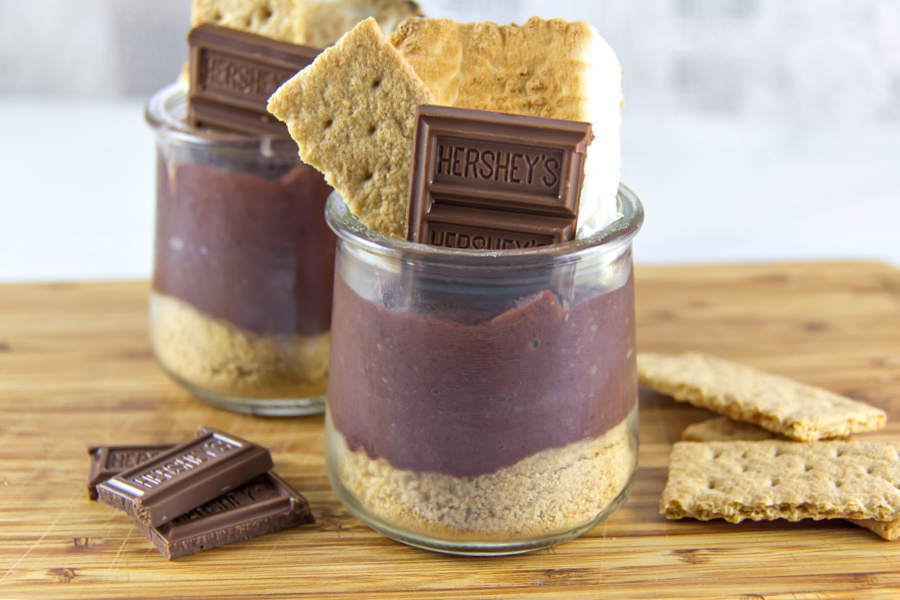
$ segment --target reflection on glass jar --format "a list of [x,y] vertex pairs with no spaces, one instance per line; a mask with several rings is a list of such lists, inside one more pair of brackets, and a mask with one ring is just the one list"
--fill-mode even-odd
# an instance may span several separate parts
[[174,85],[160,91],[148,104],[147,119],[157,132],[158,150],[156,232],[153,283],[150,304],[150,334],[157,361],[167,374],[205,402],[235,411],[271,415],[294,415],[322,412],[327,379],[335,238],[323,217],[325,202],[331,190],[320,173],[299,161],[294,141],[253,138],[190,128],[183,122],[187,103],[183,92]]
[[348,509],[375,529],[408,544],[439,551],[469,554],[503,554],[540,549],[583,533],[611,514],[628,497],[637,462],[637,390],[631,242],[644,216],[638,199],[623,186],[619,194],[620,219],[589,239],[525,250],[495,251],[452,250],[397,241],[359,227],[337,194],[331,196],[325,215],[339,238],[336,266],[332,348],[326,423],[326,465],[331,486]]

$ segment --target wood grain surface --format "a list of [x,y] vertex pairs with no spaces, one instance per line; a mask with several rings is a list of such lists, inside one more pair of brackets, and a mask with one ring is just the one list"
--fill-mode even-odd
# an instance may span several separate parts
[[[323,467],[321,418],[263,418],[239,415],[204,406],[168,380],[154,364],[146,335],[146,282],[0,286],[0,598],[502,598],[900,598],[900,543],[885,542],[868,531],[842,521],[744,523],[668,521],[659,515],[658,500],[665,481],[668,451],[683,427],[709,414],[642,391],[640,467],[634,491],[624,507],[585,536],[546,551],[510,557],[470,558],[440,555],[404,546],[377,534],[348,514],[329,489]],[[888,428],[865,439],[900,440],[900,271],[888,266],[862,263],[643,268],[637,271],[637,320],[640,351],[700,350],[744,362],[867,401],[888,411]],[[270,446],[278,472],[308,497],[318,523],[166,562],[122,514],[87,499],[88,445],[180,441],[204,423]]]

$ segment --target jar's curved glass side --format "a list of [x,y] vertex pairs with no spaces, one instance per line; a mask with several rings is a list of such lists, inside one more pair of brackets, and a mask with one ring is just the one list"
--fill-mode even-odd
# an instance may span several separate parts
[[188,107],[188,98],[184,87],[178,83],[173,83],[157,91],[149,100],[144,111],[145,120],[155,131],[166,130],[169,138],[178,140],[184,145],[195,148],[213,147],[213,151],[220,154],[273,157],[292,158],[299,162],[296,143],[288,137],[278,138],[267,136],[251,136],[219,130],[194,128],[187,123]]
[[148,121],[156,131],[158,152],[156,222],[153,281],[150,305],[150,333],[157,362],[174,381],[205,402],[233,411],[271,415],[297,415],[323,412],[327,378],[335,237],[322,217],[325,201],[331,190],[317,171],[301,163],[294,147],[290,153],[264,153],[262,140],[193,129],[183,122],[186,107],[184,92],[172,85],[153,97],[147,107]]
[[584,254],[611,253],[617,252],[637,235],[643,223],[644,211],[642,203],[630,188],[621,183],[617,197],[619,212],[619,217],[597,232],[585,238],[548,246],[515,250],[485,250],[455,249],[431,246],[399,239],[383,234],[364,225],[352,213],[338,192],[331,195],[326,205],[326,220],[339,237],[375,256],[388,257],[402,255],[405,261],[416,262],[420,261],[424,264],[469,268],[476,265],[485,268],[505,269],[518,264],[532,265],[563,261],[574,262],[581,260]]
[[537,549],[579,534],[612,512],[625,498],[633,480],[637,454],[637,421],[633,286],[630,241],[637,227],[615,229],[587,244],[505,256],[461,256],[460,252],[432,252],[429,247],[382,239],[363,229],[341,231],[340,199],[333,197],[327,209],[340,241],[337,258],[326,437],[326,464],[334,490],[351,511],[376,529],[407,543],[448,553],[503,554]]

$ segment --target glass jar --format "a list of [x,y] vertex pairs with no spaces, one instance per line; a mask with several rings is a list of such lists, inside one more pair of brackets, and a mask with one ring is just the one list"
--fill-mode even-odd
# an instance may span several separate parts
[[322,216],[330,189],[319,172],[301,162],[293,140],[255,137],[192,128],[185,123],[188,99],[177,84],[157,92],[147,105],[146,118],[156,131],[158,151],[155,253],[150,309],[150,335],[155,356],[162,369],[184,388],[208,404],[235,411],[265,415],[301,415],[323,411],[328,369],[335,238]]
[[448,553],[491,555],[530,551],[554,545],[589,530],[616,510],[629,494],[636,470],[638,421],[634,305],[631,242],[642,224],[643,208],[635,195],[622,185],[618,197],[621,218],[588,239],[524,250],[473,251],[448,249],[395,240],[360,226],[336,193],[329,200],[325,216],[338,237],[325,443],[326,468],[333,490],[350,511],[374,529],[410,545]]

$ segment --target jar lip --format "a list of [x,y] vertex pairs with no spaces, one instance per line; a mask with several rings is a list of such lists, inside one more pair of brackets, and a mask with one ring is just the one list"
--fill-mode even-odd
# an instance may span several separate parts
[[158,132],[165,132],[165,135],[178,139],[182,143],[199,146],[215,146],[220,149],[250,152],[267,155],[277,155],[286,154],[297,156],[297,145],[292,139],[267,136],[253,136],[216,130],[193,127],[187,123],[188,97],[184,87],[176,82],[163,87],[151,96],[146,105],[144,113],[146,122]]
[[552,245],[523,249],[490,250],[458,249],[435,246],[393,238],[365,226],[351,213],[344,200],[337,192],[331,192],[326,205],[326,220],[331,228],[340,239],[379,255],[447,264],[471,264],[481,266],[505,266],[544,259],[554,262],[579,261],[584,254],[607,253],[619,250],[633,239],[642,226],[644,215],[642,203],[632,190],[620,183],[617,195],[619,217],[597,232],[587,237]]

